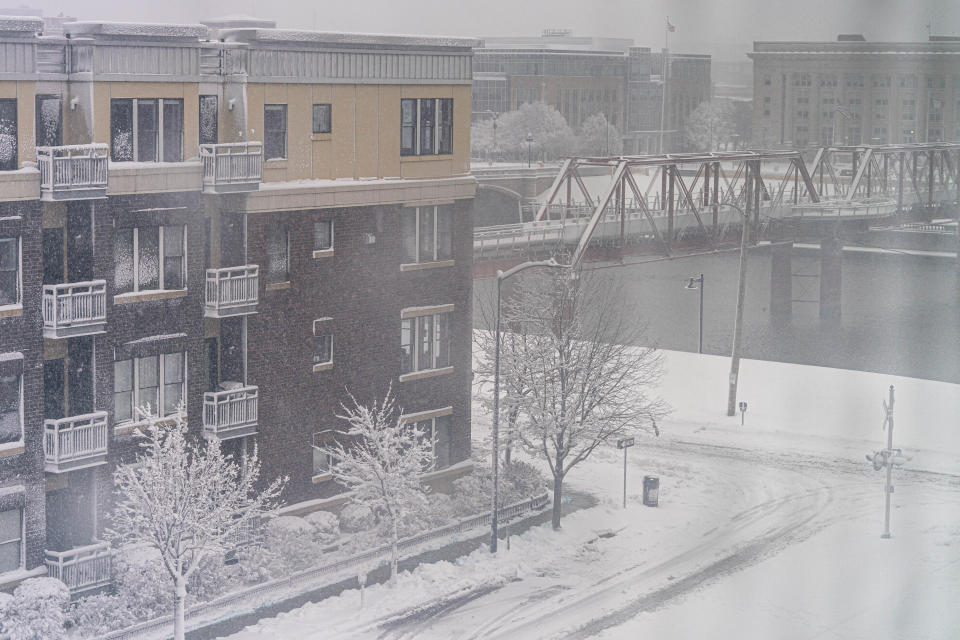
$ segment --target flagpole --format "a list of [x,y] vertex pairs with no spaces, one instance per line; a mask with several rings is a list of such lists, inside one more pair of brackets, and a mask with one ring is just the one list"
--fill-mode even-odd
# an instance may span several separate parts
[[664,149],[664,144],[665,109],[667,89],[667,57],[669,49],[669,16],[665,26],[665,49],[662,58],[662,98],[660,120],[659,145],[658,152],[663,155]]

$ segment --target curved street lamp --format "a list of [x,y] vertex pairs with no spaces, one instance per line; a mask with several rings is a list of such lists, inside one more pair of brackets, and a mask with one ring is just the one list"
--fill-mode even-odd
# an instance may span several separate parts
[[695,290],[699,289],[700,293],[699,318],[699,330],[698,353],[703,354],[703,328],[704,306],[704,275],[702,272],[697,278],[693,277],[689,277],[689,282],[685,285],[685,289],[691,290]]
[[528,168],[530,168],[532,163],[532,155],[531,157],[532,149],[532,145],[534,141],[534,138],[531,132],[528,132],[525,140],[527,144],[528,148]]

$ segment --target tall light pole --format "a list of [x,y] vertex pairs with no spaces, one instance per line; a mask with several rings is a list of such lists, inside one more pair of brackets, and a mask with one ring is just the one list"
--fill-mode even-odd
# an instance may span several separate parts
[[534,140],[532,133],[528,132],[525,140],[527,144],[528,148],[528,168],[530,168],[532,163],[532,159],[531,155],[532,151],[532,144]]
[[690,277],[688,282],[685,288],[692,290],[699,289],[700,294],[699,315],[699,330],[698,353],[703,354],[703,328],[704,306],[704,276],[702,272],[698,278]]
[[495,324],[494,385],[493,392],[492,454],[492,470],[493,486],[490,552],[496,554],[498,538],[498,514],[499,492],[498,475],[499,467],[499,394],[501,330],[501,291],[503,281],[524,270],[537,267],[560,269],[568,269],[573,266],[557,263],[553,258],[543,261],[532,261],[519,264],[506,271],[497,271],[497,294]]
[[[747,250],[748,228],[750,223],[749,216],[737,205],[728,202],[728,205],[739,211],[742,217],[742,231],[738,279],[738,292],[731,357],[731,368],[729,376],[729,382],[727,416],[734,416],[736,411],[736,401],[738,384],[744,301],[745,295],[748,251]],[[749,199],[753,197],[752,192],[752,172],[748,164],[747,175],[747,191],[748,204],[747,211],[751,208]]]

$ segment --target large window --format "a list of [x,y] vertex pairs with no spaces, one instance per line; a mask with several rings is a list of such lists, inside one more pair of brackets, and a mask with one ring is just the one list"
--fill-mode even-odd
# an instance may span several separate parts
[[167,162],[181,162],[183,153],[183,99],[112,99],[110,112],[111,122],[111,157],[112,161]]
[[316,221],[314,224],[314,251],[328,251],[333,249],[333,220],[327,220],[325,221]]
[[62,98],[58,95],[37,95],[35,101],[35,138],[37,146],[60,146],[62,137]]
[[199,144],[214,144],[218,143],[218,96],[214,95],[200,95],[199,100]]
[[330,323],[330,318],[325,318],[314,321],[313,327],[313,363],[316,368],[319,365],[331,365],[333,361],[333,340]]
[[337,431],[331,429],[313,433],[311,441],[312,457],[312,469],[314,477],[321,476],[325,476],[329,474],[334,463],[333,457],[321,450],[321,447],[328,447],[335,443]]
[[115,293],[155,290],[177,290],[186,288],[186,240],[183,225],[167,225],[162,226],[127,228],[115,230]]
[[438,313],[403,319],[401,329],[401,373],[406,373],[447,367],[450,363],[450,313]]
[[290,281],[289,262],[289,233],[287,227],[283,225],[271,225],[267,231],[267,249],[265,278],[266,284],[286,282]]
[[17,99],[0,99],[0,171],[17,170],[18,133],[17,128]]
[[0,511],[0,573],[14,571],[22,568],[23,564],[22,544],[23,532],[23,509],[17,508]]
[[452,153],[453,117],[453,98],[422,98],[420,99],[401,99],[401,155],[428,155]]
[[450,436],[450,429],[453,416],[447,415],[417,422],[414,425],[422,438],[429,438],[432,444],[433,463],[430,469],[440,469],[449,466]]
[[115,419],[117,423],[139,419],[137,408],[149,406],[151,415],[166,416],[175,413],[185,392],[185,364],[186,358],[184,353],[173,352],[118,361],[114,362],[114,403]]
[[404,208],[401,215],[401,234],[403,241],[405,263],[427,263],[452,259],[452,206],[448,205]]
[[19,259],[19,237],[0,237],[0,306],[5,305],[18,304],[20,300]]
[[20,372],[0,369],[0,444],[16,443],[22,441],[22,376]]
[[332,133],[332,111],[331,104],[314,104],[312,108],[312,132],[316,134]]
[[287,155],[287,104],[269,104],[264,106],[264,156],[266,160],[277,159],[285,159]]

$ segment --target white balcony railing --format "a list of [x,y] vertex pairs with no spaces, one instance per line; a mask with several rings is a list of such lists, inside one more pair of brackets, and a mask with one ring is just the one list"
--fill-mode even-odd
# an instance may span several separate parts
[[44,421],[44,450],[46,471],[56,473],[105,463],[108,444],[108,430],[107,413],[103,411],[59,419]]
[[41,176],[41,200],[70,200],[100,198],[106,197],[108,178],[108,145],[100,143],[93,144],[37,147],[37,160]]
[[108,542],[97,542],[96,543],[61,552],[46,550],[45,562],[49,576],[60,580],[66,584],[72,595],[85,591],[109,585],[112,580],[112,552]]
[[254,191],[259,189],[259,185],[262,179],[262,167],[263,163],[262,142],[241,142],[239,143],[206,144],[200,145],[200,155],[203,166],[203,191],[217,193],[227,192]]
[[99,333],[104,331],[106,320],[106,280],[91,281],[53,285],[43,285],[42,306],[44,336],[48,338],[58,338]]
[[258,265],[244,265],[237,267],[231,267],[216,269],[207,269],[206,274],[205,299],[205,316],[217,318],[254,313],[258,302]]
[[204,393],[203,422],[205,434],[222,439],[226,439],[252,435],[257,432],[258,407],[258,386],[245,386],[224,391],[208,392]]

